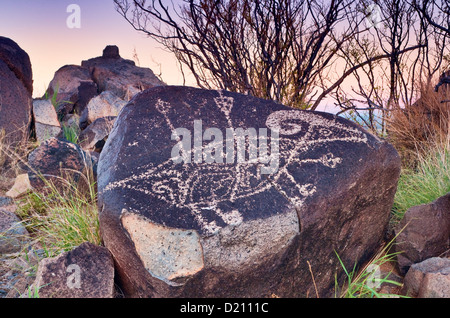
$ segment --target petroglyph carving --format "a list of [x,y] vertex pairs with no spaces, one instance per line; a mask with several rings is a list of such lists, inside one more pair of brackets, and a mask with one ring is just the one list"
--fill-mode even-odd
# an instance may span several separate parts
[[[326,150],[327,144],[335,142],[356,143],[367,143],[367,136],[363,131],[334,119],[308,112],[293,110],[284,110],[274,112],[268,116],[265,122],[267,128],[279,132],[278,140],[279,146],[279,165],[273,174],[267,176],[261,173],[261,168],[270,169],[264,165],[269,161],[269,156],[260,156],[260,160],[252,162],[234,162],[230,165],[226,159],[221,163],[196,160],[208,146],[198,142],[194,132],[194,147],[188,150],[180,144],[179,150],[183,150],[185,155],[184,159],[193,158],[192,162],[180,160],[175,162],[171,157],[161,164],[149,164],[131,172],[129,177],[109,184],[105,187],[104,192],[122,188],[132,189],[166,202],[169,207],[187,208],[203,232],[207,234],[213,234],[223,228],[208,216],[213,213],[229,225],[237,224],[246,218],[236,207],[226,211],[216,208],[222,202],[234,202],[239,199],[249,198],[274,188],[286,195],[296,207],[302,206],[305,200],[316,192],[315,184],[309,182],[299,185],[289,168],[293,166],[300,167],[307,165],[320,165],[329,169],[334,169],[342,163],[342,158]],[[228,130],[233,133],[234,139],[230,141],[231,135],[225,138],[225,142],[236,142],[236,128],[230,115],[233,109],[234,102],[232,97],[226,97],[219,91],[219,97],[214,99],[216,106],[225,117],[229,127],[222,127],[222,131]],[[156,106],[171,131],[174,144],[181,141],[174,132],[176,128],[170,119],[170,113],[174,111],[168,102],[159,99]],[[320,148],[322,155],[315,157],[308,157],[309,151]],[[290,189],[289,196],[279,184]],[[263,149],[268,144],[259,143]],[[258,150],[264,153],[264,149]],[[224,158],[228,155],[224,153]]]

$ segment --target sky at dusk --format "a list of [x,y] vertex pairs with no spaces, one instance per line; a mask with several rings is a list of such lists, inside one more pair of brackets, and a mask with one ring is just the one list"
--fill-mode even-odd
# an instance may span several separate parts
[[[12,39],[29,54],[32,65],[34,85],[33,98],[39,98],[43,96],[56,71],[63,66],[71,64],[80,65],[83,60],[101,56],[104,48],[108,45],[117,45],[122,58],[134,60],[138,66],[151,68],[167,85],[183,85],[183,76],[179,69],[179,65],[173,54],[164,50],[160,44],[137,31],[116,11],[113,0],[0,0],[0,35]],[[81,23],[80,28],[68,28],[67,21],[73,12],[66,12],[71,3],[79,6],[80,10]],[[334,112],[334,108],[329,101],[325,101],[325,105],[320,105],[318,110]],[[185,85],[196,86],[193,77],[187,73]],[[172,0],[176,5],[182,0]],[[136,51],[138,62],[134,57]]]
[[[161,73],[162,80],[170,85],[183,84],[183,79],[173,55],[164,51],[160,45],[137,31],[116,11],[112,0],[0,0],[0,35],[10,38],[29,54],[32,63],[34,83],[34,97],[41,97],[44,93],[55,72],[62,66],[70,64],[80,65],[81,61],[102,55],[103,49],[108,45],[117,45],[123,58],[133,60],[134,51],[136,51],[140,66],[150,68],[157,74]],[[81,19],[80,28],[68,28],[67,21],[71,13],[66,11],[70,4],[76,4],[80,7]]]

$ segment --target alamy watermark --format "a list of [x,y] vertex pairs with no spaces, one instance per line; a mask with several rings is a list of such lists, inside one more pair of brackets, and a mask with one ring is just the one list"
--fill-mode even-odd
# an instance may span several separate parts
[[[223,132],[217,128],[208,128],[203,131],[203,125],[202,120],[194,120],[194,129],[193,134],[187,128],[178,128],[172,131],[171,139],[179,142],[172,149],[171,158],[175,164],[184,163],[184,164],[195,163],[209,163],[232,164],[236,163],[243,164],[261,164],[260,174],[273,174],[277,172],[279,167],[279,130],[263,128],[255,129],[257,128],[226,128],[225,133],[225,139]],[[270,144],[269,141],[269,129],[270,131]],[[209,142],[204,146],[204,141]],[[270,145],[270,154],[269,151],[269,143]]]
[[373,264],[371,264],[367,267],[366,272],[368,273],[368,277],[366,283],[367,287],[368,287],[372,289],[378,289],[381,285],[382,281],[381,276],[381,270],[379,265]]
[[81,287],[81,269],[79,265],[76,264],[72,264],[67,267],[66,272],[71,274],[67,277],[66,284],[69,289],[80,289]]
[[66,23],[67,27],[71,29],[80,29],[81,27],[81,9],[79,5],[75,4],[71,4],[67,6],[66,11],[66,12],[71,14],[67,17]]
[[382,21],[382,17],[381,10],[380,6],[374,3],[369,5],[364,8],[364,13],[366,17],[365,22],[366,27],[368,28],[375,27],[373,28],[378,28]]

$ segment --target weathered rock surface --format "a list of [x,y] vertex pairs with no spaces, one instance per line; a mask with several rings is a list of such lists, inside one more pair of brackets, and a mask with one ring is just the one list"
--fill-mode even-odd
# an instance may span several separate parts
[[57,177],[62,177],[67,179],[72,178],[76,181],[79,176],[79,172],[82,172],[91,167],[92,162],[89,155],[82,150],[80,146],[66,141],[55,138],[49,138],[31,153],[28,158],[28,164],[30,168],[28,174],[32,188],[41,189],[45,185],[41,178],[44,177],[49,180],[51,179],[57,181]]
[[0,207],[7,206],[13,204],[13,202],[10,197],[4,197],[0,196]]
[[418,263],[432,257],[438,256],[449,249],[450,233],[450,193],[431,203],[413,207],[406,212],[402,220],[396,227],[396,251],[402,253],[397,255],[398,264],[401,271],[404,275],[408,270],[409,266],[415,263]]
[[92,151],[101,152],[101,151],[112,128],[116,117],[112,117],[106,117],[98,118],[85,129],[82,132],[79,137],[80,141],[80,145],[84,151]]
[[[280,297],[315,297],[313,274],[320,297],[333,296],[336,272],[338,282],[343,282],[344,274],[335,253],[337,252],[347,268],[367,260],[383,240],[400,170],[400,159],[394,148],[350,122],[330,114],[294,110],[272,102],[238,94],[181,87],[159,87],[144,91],[123,108],[100,156],[98,170],[100,224],[104,242],[114,257],[118,276],[126,296],[135,297],[268,297],[274,294]],[[254,136],[242,144],[241,132],[239,127]],[[254,158],[250,147],[257,147],[260,153]]]
[[21,174],[16,177],[14,181],[14,183],[12,187],[6,194],[6,196],[15,199],[25,194],[30,190],[32,189],[32,188],[29,177],[27,173],[23,174]]
[[139,92],[149,88],[165,85],[156,77],[151,69],[147,68],[137,67],[133,61],[121,58],[119,54],[119,50],[117,46],[107,46],[103,52],[102,57],[93,58],[86,61],[82,61],[82,66],[89,69],[91,71],[93,80],[95,81],[98,87],[99,91],[110,91],[120,98],[125,99],[127,92],[132,91]]
[[94,85],[89,70],[78,65],[65,65],[56,71],[54,77],[50,83],[47,92],[47,97],[52,98],[54,93],[56,93],[57,112],[60,118],[64,118],[64,116],[72,112],[79,98],[79,88],[83,83],[88,82],[93,83],[90,85]]
[[74,113],[80,115],[82,114],[87,105],[91,99],[98,95],[98,89],[96,83],[90,80],[88,81],[81,81],[79,86],[78,89],[78,100],[75,105],[74,108]]
[[52,137],[56,137],[61,131],[61,125],[58,119],[56,111],[53,105],[50,100],[37,100],[39,99],[33,101],[33,113],[36,138],[39,143],[41,143],[46,140]]
[[0,94],[1,98],[0,109],[0,129],[5,131],[7,143],[16,143],[22,141],[28,137],[30,122],[31,124],[31,116],[32,100],[31,95],[23,84],[9,68],[7,64],[2,60],[0,58]]
[[7,254],[17,252],[21,250],[28,239],[30,235],[21,222],[21,221],[14,213],[7,211],[3,209],[0,209],[0,254]]
[[40,260],[44,258],[46,254],[46,250],[42,249],[39,242],[29,240],[31,242],[23,249],[19,252],[0,256],[0,298],[18,298],[27,296],[29,292],[28,287],[34,282],[37,266]]
[[109,117],[116,117],[119,113],[122,108],[127,104],[124,100],[118,97],[113,93],[109,91],[104,91],[99,95],[91,99],[81,115],[80,120],[80,126],[83,130],[90,124],[96,120],[100,118]]
[[31,288],[39,288],[38,293],[40,298],[114,298],[114,267],[113,260],[109,252],[106,248],[88,243],[84,243],[71,251],[63,253],[56,257],[43,259],[39,264],[38,270],[36,274],[36,279]]
[[29,56],[17,43],[10,39],[5,37],[0,36],[0,60],[4,62],[8,67],[22,83],[27,90],[30,96],[32,95],[33,91],[33,82],[32,69],[31,62]]
[[419,263],[413,264],[409,269],[404,280],[404,292],[407,296],[422,298],[450,298],[450,258],[445,258],[433,257]]

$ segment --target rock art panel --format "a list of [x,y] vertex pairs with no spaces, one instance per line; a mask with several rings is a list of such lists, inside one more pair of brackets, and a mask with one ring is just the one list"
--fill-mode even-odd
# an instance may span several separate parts
[[[168,297],[181,296],[269,296],[272,292],[284,296],[306,295],[312,288],[311,275],[306,264],[307,259],[316,260],[317,280],[322,294],[326,295],[334,281],[334,272],[338,264],[334,250],[340,250],[347,265],[367,258],[382,238],[386,228],[400,167],[398,155],[391,146],[344,119],[329,114],[296,110],[268,101],[222,91],[211,91],[182,87],[162,87],[147,90],[133,99],[121,111],[100,156],[98,170],[100,220],[105,242],[116,260],[125,288],[131,295]],[[159,237],[174,249],[181,249],[186,231],[199,238],[197,252],[202,254],[203,266],[198,255],[194,258],[172,257],[180,267],[187,269],[172,277],[170,270],[156,276],[146,259],[153,259],[155,242],[151,243],[145,237],[161,228],[179,233],[178,240],[158,234],[150,237]],[[132,226],[122,221],[131,215],[148,222]]]

